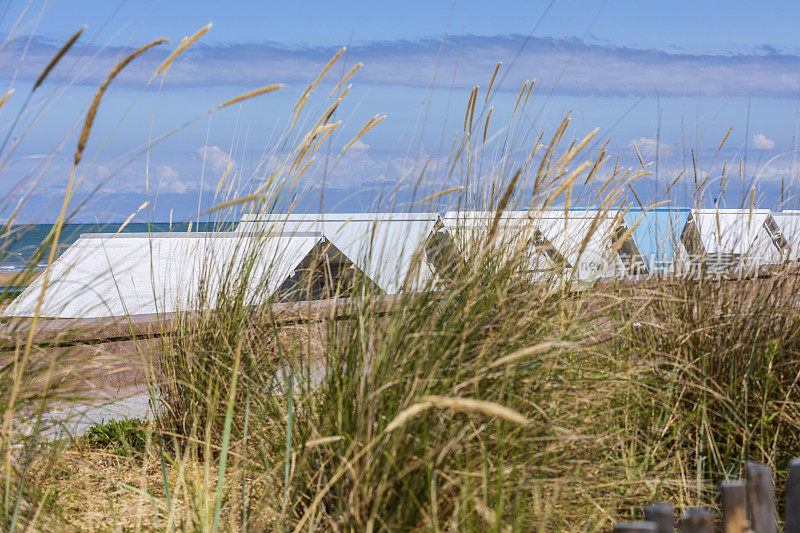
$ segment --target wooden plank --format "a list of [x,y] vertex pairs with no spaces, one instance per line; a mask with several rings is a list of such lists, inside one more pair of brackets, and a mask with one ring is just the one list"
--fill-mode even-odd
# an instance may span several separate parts
[[787,533],[800,533],[800,458],[794,458],[789,463],[787,480],[784,531]]
[[670,503],[660,502],[647,505],[644,509],[644,514],[645,520],[656,524],[657,528],[657,533],[673,533],[674,529],[674,508]]
[[771,471],[762,464],[752,461],[748,461],[745,466],[746,474],[746,490],[747,504],[750,520],[750,526],[754,533],[778,533],[776,514],[774,489]]
[[714,533],[714,514],[710,509],[704,508],[689,508],[685,510],[683,517],[682,533]]
[[[176,312],[162,314],[143,314],[126,317],[115,317],[92,319],[39,319],[33,341],[37,344],[70,345],[88,343],[100,343],[142,337],[151,337],[176,331],[180,318]],[[392,295],[373,298],[371,302],[354,303],[354,301],[346,298],[298,302],[284,302],[271,305],[266,312],[270,313],[276,325],[287,325],[333,319],[346,318],[354,313],[356,304],[361,307],[371,306],[373,312],[378,314],[389,313],[400,300],[401,296]],[[26,340],[30,319],[24,318],[14,318],[0,325],[0,351],[13,350],[16,345]],[[200,316],[199,312],[182,314],[187,321]],[[254,308],[253,313],[265,312],[265,308]]]
[[647,521],[628,521],[624,522],[619,522],[615,525],[614,530],[615,533],[655,533],[658,531],[657,526],[655,523]]
[[748,523],[746,505],[745,481],[741,480],[728,480],[721,482],[720,489],[722,512],[722,529],[723,533],[745,533],[748,528]]

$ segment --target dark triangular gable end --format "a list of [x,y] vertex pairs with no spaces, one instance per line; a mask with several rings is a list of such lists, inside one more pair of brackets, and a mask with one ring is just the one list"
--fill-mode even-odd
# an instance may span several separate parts
[[295,268],[293,273],[283,283],[275,295],[279,301],[300,301],[330,299],[337,297],[349,297],[359,284],[367,284],[368,292],[377,294],[382,292],[378,285],[368,278],[364,272],[349,258],[326,238],[321,238]]
[[537,253],[543,253],[553,265],[555,269],[563,270],[572,268],[572,266],[567,260],[546,237],[543,232],[537,228],[534,232],[532,243]]
[[624,225],[619,225],[615,231],[612,240],[612,249],[616,248],[622,262],[625,267],[627,273],[634,275],[647,274],[649,271],[647,264],[634,240],[631,232],[625,235],[629,228]]
[[[425,259],[435,269],[436,273],[443,281],[453,281],[453,273],[467,268],[466,256],[457,244],[442,220],[438,219],[435,224],[434,228],[425,243]],[[543,253],[555,267],[559,269],[572,268],[569,263],[546,238],[542,232],[537,229],[530,243],[534,247],[536,252]],[[545,271],[540,268],[533,271]],[[554,269],[546,269],[550,271]]]
[[456,243],[451,234],[447,229],[440,217],[435,223],[433,230],[427,238],[424,245],[424,255],[425,259],[433,268],[438,276],[444,280],[452,280],[454,271],[466,269],[466,260]]
[[774,219],[770,213],[766,218],[763,225],[770,237],[772,244],[783,254],[785,254],[789,248],[789,244],[777,222]]
[[704,246],[695,220],[692,213],[690,214],[682,231],[680,238],[681,243],[683,244],[688,254],[691,261],[696,261],[705,262],[707,254]]
[[[428,238],[425,245],[426,259],[436,270],[438,275],[444,279],[451,279],[452,275],[447,274],[457,268],[466,269],[466,259],[464,253],[457,244],[441,219],[439,219],[434,226],[434,230]],[[549,272],[555,270],[563,271],[574,267],[569,262],[546,237],[540,229],[535,229],[534,234],[529,241],[535,252],[544,254],[554,267],[550,269],[535,269],[530,272]]]

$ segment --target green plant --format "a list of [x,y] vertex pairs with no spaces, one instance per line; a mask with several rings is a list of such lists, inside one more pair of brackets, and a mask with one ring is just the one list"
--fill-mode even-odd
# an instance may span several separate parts
[[110,448],[115,455],[126,456],[144,452],[148,442],[148,423],[139,419],[133,419],[125,418],[121,420],[111,420],[107,422],[102,422],[89,428],[80,440],[85,445],[96,448]]

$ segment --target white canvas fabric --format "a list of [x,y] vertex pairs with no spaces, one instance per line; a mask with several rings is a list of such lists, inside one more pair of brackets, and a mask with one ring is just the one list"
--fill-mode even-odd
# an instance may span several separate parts
[[266,233],[270,235],[279,235],[289,232],[315,231],[324,236],[361,270],[364,274],[387,294],[396,294],[404,290],[413,290],[436,277],[434,266],[427,260],[425,246],[429,237],[441,227],[439,214],[431,213],[315,213],[311,214],[280,214],[244,215],[236,231],[242,233]]
[[800,211],[796,210],[786,210],[779,212],[773,212],[772,214],[782,233],[787,242],[787,249],[783,259],[793,261],[800,259]]
[[[578,210],[567,212],[557,210],[540,211],[509,211],[502,214],[498,227],[501,233],[496,241],[499,246],[534,245],[536,230],[566,260],[569,273],[575,280],[588,281],[617,276],[625,272],[626,268],[617,252],[612,251],[617,230],[626,228],[624,221],[610,213],[603,213],[593,210]],[[484,211],[453,212],[445,213],[444,224],[456,237],[462,247],[469,246],[470,235],[477,232],[486,236],[494,220],[496,212]],[[529,267],[532,274],[560,268],[546,253],[531,254]]]
[[[55,318],[95,318],[192,310],[202,282],[209,288],[207,306],[214,307],[215,290],[226,276],[233,275],[242,267],[253,265],[247,283],[267,296],[274,294],[291,275],[301,262],[322,239],[319,235],[289,235],[260,240],[231,232],[223,233],[103,234],[84,234],[58,258],[51,267],[50,278],[39,316]],[[40,276],[17,297],[3,313],[7,316],[34,316],[45,276]]]
[[[687,251],[692,255],[704,254],[711,262],[721,262],[730,267],[745,267],[779,263],[786,252],[780,240],[778,226],[770,211],[766,209],[695,209],[687,222],[687,226],[694,223],[702,250],[694,250],[687,244]],[[684,234],[684,245],[689,236]]]

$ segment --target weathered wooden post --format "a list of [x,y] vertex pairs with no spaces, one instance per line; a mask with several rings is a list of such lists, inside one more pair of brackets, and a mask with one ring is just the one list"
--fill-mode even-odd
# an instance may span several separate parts
[[714,533],[714,514],[710,509],[704,508],[689,508],[685,510],[683,517],[682,533]]
[[745,533],[748,528],[748,523],[746,505],[746,499],[745,482],[741,480],[728,480],[721,483],[720,489],[722,512],[722,529],[723,533]]
[[655,523],[647,521],[628,521],[626,522],[619,522],[615,525],[614,530],[615,533],[655,533],[658,531]]
[[674,510],[672,504],[661,502],[659,503],[653,503],[644,507],[644,514],[645,520],[656,524],[657,528],[657,533],[674,533]]
[[785,519],[784,530],[785,533],[800,533],[800,458],[794,458],[789,463],[787,480],[786,493]]
[[771,471],[759,462],[748,461],[745,468],[746,472],[746,488],[747,504],[750,520],[750,527],[754,533],[778,533],[776,514],[774,490]]

